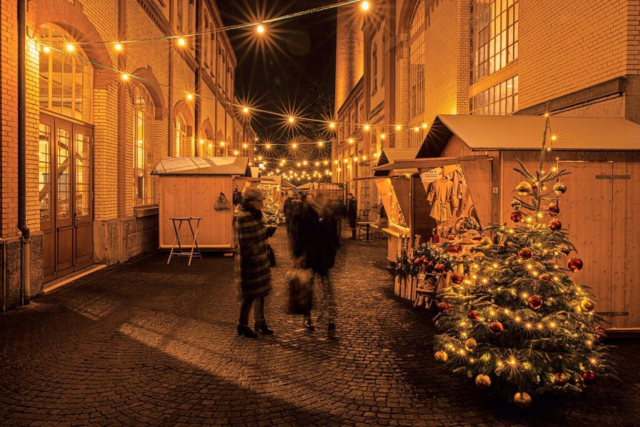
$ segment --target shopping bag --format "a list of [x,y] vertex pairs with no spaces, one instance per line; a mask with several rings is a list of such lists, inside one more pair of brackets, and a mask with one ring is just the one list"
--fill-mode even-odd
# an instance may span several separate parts
[[214,209],[217,211],[221,211],[230,210],[231,208],[230,204],[225,195],[222,191],[214,204]]
[[307,314],[311,311],[313,303],[313,272],[309,269],[294,268],[287,273],[286,278],[289,288],[289,312],[293,314]]

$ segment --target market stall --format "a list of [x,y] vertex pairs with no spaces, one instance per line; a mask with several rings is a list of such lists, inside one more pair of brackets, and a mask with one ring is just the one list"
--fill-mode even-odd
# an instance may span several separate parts
[[[640,265],[637,261],[637,249],[640,245],[640,229],[636,225],[640,203],[640,125],[621,118],[588,118],[552,117],[550,123],[555,138],[548,155],[557,160],[556,167],[571,172],[561,180],[570,190],[563,197],[559,205],[562,212],[560,218],[573,244],[577,247],[585,268],[574,273],[575,280],[591,287],[598,301],[597,312],[611,324],[612,332],[640,331]],[[415,160],[399,162],[397,167],[418,168],[422,173],[450,165],[458,166],[465,177],[478,221],[484,227],[491,223],[509,223],[512,211],[513,190],[521,179],[513,170],[520,160],[532,170],[537,170],[545,121],[543,116],[461,116],[443,115],[436,118]]]
[[[178,158],[164,158],[157,164],[151,174],[159,176],[160,196],[159,217],[160,249],[171,249],[175,236],[171,218],[180,217],[202,217],[197,236],[198,244],[201,249],[229,249],[234,247],[233,218],[233,191],[237,188],[241,191],[250,172],[248,165],[248,158],[230,157],[219,158],[213,157],[182,157]],[[184,246],[190,247],[192,237],[187,228],[180,230],[180,238]]]

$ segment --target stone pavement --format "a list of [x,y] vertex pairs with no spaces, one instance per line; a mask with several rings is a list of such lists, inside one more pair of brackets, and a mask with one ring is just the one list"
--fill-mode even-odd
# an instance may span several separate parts
[[279,230],[272,242],[280,261],[274,273],[274,291],[268,300],[267,315],[276,336],[254,340],[238,337],[235,331],[238,307],[232,258],[210,255],[188,267],[183,259],[166,266],[166,255],[156,254],[99,272],[33,301],[32,305],[0,316],[0,425],[253,425],[257,426],[446,425],[640,425],[640,343],[620,342],[616,352],[622,384],[599,384],[581,398],[552,397],[537,402],[529,411],[521,411],[499,399],[478,391],[470,382],[450,374],[444,366],[434,363],[432,345],[434,329],[429,312],[411,310],[409,303],[393,298],[390,275],[384,270],[384,245],[345,242],[334,272],[338,309],[339,337],[327,340],[326,321],[320,320],[313,334],[301,328],[301,318],[287,315],[284,276],[289,266],[284,229]]

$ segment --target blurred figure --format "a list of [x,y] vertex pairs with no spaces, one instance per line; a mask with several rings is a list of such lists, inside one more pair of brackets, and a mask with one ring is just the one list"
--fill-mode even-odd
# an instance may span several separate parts
[[255,330],[267,334],[273,334],[272,330],[268,328],[264,315],[265,297],[271,292],[271,269],[268,254],[267,232],[262,219],[262,209],[265,196],[258,188],[248,188],[245,192],[243,200],[236,223],[237,239],[239,248],[240,282],[243,300],[240,313],[239,322],[237,328],[238,334],[247,337],[254,338],[258,336],[248,325],[248,319],[252,306],[254,306]]
[[353,193],[349,193],[347,197],[347,216],[352,232],[351,240],[356,240],[356,231],[357,209],[357,200],[354,196]]
[[346,210],[346,206],[342,197],[338,197],[337,199],[333,201],[334,211],[335,218],[337,223],[337,230],[336,230],[338,238],[338,246],[340,245],[340,241],[342,237],[343,227],[343,223],[347,213]]
[[[305,202],[293,250],[295,264],[301,268],[313,269],[314,274],[321,280],[323,291],[323,304],[328,315],[328,330],[330,334],[334,333],[336,328],[335,322],[336,314],[333,285],[329,275],[330,269],[334,266],[338,245],[336,216],[327,208],[326,196],[320,192],[315,197],[308,195]],[[315,328],[310,312],[305,314],[304,325],[312,332]]]
[[296,220],[299,216],[301,212],[302,208],[302,203],[299,196],[299,192],[287,197],[284,204],[283,210],[286,220],[287,228],[287,232],[288,236],[293,237],[295,233]]

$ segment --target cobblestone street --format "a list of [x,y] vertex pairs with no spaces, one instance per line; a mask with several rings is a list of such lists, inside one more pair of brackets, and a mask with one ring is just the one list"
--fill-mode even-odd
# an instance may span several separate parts
[[434,361],[432,346],[434,330],[430,312],[412,310],[409,304],[392,296],[392,280],[385,268],[383,243],[368,245],[346,241],[334,272],[338,310],[338,337],[327,339],[326,322],[320,319],[313,334],[302,328],[302,319],[286,314],[285,274],[289,266],[284,228],[272,239],[279,263],[274,273],[274,291],[268,300],[267,317],[276,335],[252,340],[236,336],[238,305],[234,280],[234,260],[229,257],[207,255],[203,263],[195,259],[191,267],[179,259],[167,266],[165,254],[156,254],[93,274],[36,300],[28,307],[0,316],[0,425],[177,425],[351,425],[640,425],[640,343],[632,341],[615,342],[621,384],[600,384],[582,398],[548,398],[537,401],[529,411],[519,411],[502,399],[477,391],[471,382],[454,376]]

